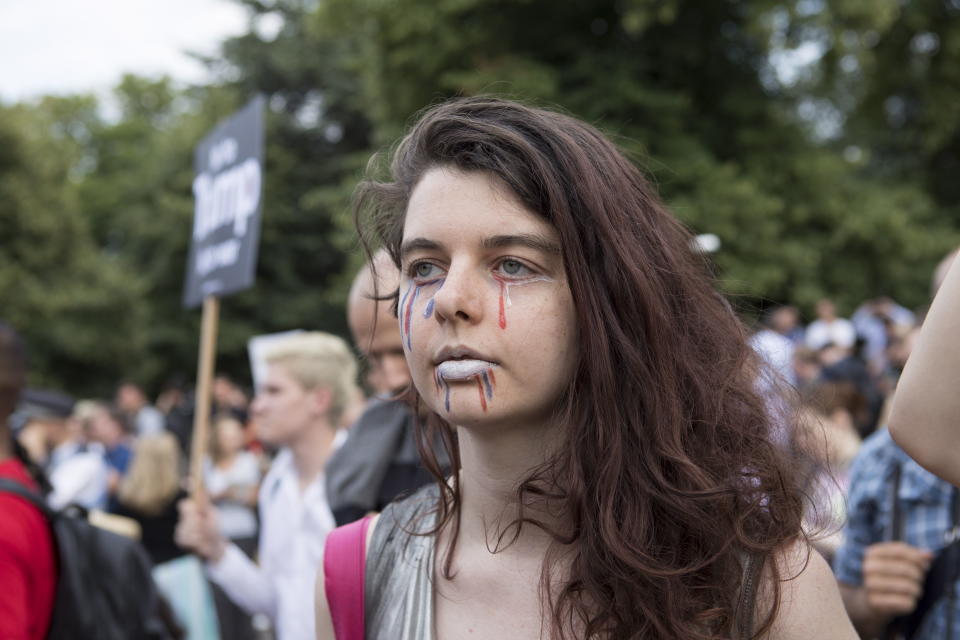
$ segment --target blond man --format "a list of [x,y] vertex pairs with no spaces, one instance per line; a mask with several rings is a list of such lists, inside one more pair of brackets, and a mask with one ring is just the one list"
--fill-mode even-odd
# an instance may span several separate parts
[[344,340],[329,334],[316,332],[295,334],[277,345],[267,355],[267,375],[251,407],[260,439],[280,449],[259,490],[260,528],[258,566],[219,533],[215,508],[188,500],[182,503],[177,533],[177,543],[193,550],[206,561],[209,575],[235,602],[251,614],[262,613],[272,618],[278,640],[314,640],[313,581],[321,562],[325,536],[335,525],[325,492],[324,467],[335,446],[339,418],[356,392],[357,364]]

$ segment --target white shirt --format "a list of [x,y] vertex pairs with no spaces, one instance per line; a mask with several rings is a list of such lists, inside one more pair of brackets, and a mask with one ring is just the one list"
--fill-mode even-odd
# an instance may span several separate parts
[[817,350],[830,343],[843,348],[849,348],[853,346],[856,340],[856,331],[853,324],[849,320],[842,318],[837,318],[829,323],[822,320],[812,322],[807,329],[805,338],[807,346],[812,349]]
[[763,329],[752,336],[748,342],[769,367],[783,380],[792,384],[795,380],[793,365],[794,344],[786,337],[770,329]]
[[[232,487],[250,490],[258,485],[260,477],[259,463],[255,455],[247,451],[239,451],[229,469],[223,469],[214,465],[209,457],[204,462],[204,473],[207,490],[212,494],[219,494]],[[252,506],[229,500],[222,500],[217,505],[220,531],[223,536],[230,539],[254,537],[257,532],[257,522]]]
[[147,405],[139,410],[134,418],[134,423],[135,430],[138,436],[156,435],[162,433],[165,428],[165,419],[162,413],[154,407]]
[[322,473],[301,493],[291,451],[283,449],[275,459],[259,490],[259,506],[261,521],[259,544],[259,567],[234,545],[230,543],[219,563],[207,565],[210,577],[223,588],[230,598],[249,613],[264,613],[273,620],[277,640],[315,640],[314,587],[318,570],[321,565],[326,536],[336,525],[325,494],[325,479]]
[[48,470],[52,492],[47,496],[47,501],[51,508],[58,510],[73,502],[90,509],[101,509],[105,507],[107,496],[108,468],[103,456],[102,448],[91,443],[85,447],[75,442],[67,442],[59,446],[52,452]]

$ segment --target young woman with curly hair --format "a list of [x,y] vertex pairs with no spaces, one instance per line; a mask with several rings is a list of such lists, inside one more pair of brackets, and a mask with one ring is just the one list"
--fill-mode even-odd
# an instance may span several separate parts
[[386,247],[403,274],[396,295],[398,318],[414,383],[408,395],[419,411],[422,456],[438,471],[429,443],[440,433],[453,467],[436,485],[389,507],[367,529],[361,624],[344,622],[345,575],[333,566],[366,525],[331,534],[318,597],[318,637],[383,639],[480,638],[540,639],[855,638],[828,567],[808,546],[801,528],[802,501],[786,460],[771,439],[772,419],[755,383],[758,365],[745,340],[744,329],[714,286],[707,263],[692,248],[692,236],[666,209],[639,170],[597,129],[566,115],[493,98],[457,99],[426,111],[394,151],[389,179],[368,178],[358,189],[357,212],[365,245]]

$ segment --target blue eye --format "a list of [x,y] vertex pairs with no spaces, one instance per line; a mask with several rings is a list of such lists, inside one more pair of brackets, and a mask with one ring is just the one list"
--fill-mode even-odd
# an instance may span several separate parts
[[413,276],[417,278],[429,278],[433,273],[434,265],[427,262],[421,262],[413,265]]
[[518,260],[510,259],[509,258],[502,261],[499,266],[500,270],[506,275],[511,276],[520,276],[524,275],[531,270]]

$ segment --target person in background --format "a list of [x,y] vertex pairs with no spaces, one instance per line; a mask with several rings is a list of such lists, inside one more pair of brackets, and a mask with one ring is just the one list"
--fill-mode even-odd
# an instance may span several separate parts
[[87,426],[91,441],[100,444],[103,448],[103,456],[108,468],[107,490],[108,494],[108,510],[115,511],[118,505],[116,495],[121,480],[127,473],[133,456],[133,452],[128,431],[121,413],[102,403],[90,403],[82,413],[87,414],[82,418]]
[[[834,568],[849,613],[865,638],[882,632],[888,625],[909,623],[916,633],[909,638],[935,640],[960,639],[960,605],[955,596],[960,561],[951,550],[948,535],[960,525],[960,491],[921,467],[894,440],[885,427],[865,440],[853,463],[849,477],[848,516],[843,542],[835,557]],[[893,395],[894,414],[904,389],[902,376]],[[911,362],[910,340],[901,345],[900,357]],[[910,424],[922,432],[923,422]]]
[[792,360],[794,376],[798,389],[802,391],[814,384],[820,377],[822,366],[819,355],[816,351],[803,346],[795,348]]
[[786,337],[796,346],[800,346],[804,344],[805,331],[800,322],[800,316],[797,307],[790,305],[784,305],[775,308],[771,317],[771,328],[780,334]]
[[902,327],[908,328],[913,326],[915,319],[914,314],[885,296],[865,301],[850,317],[857,333],[864,341],[863,356],[873,375],[878,376],[883,372],[887,365],[886,350],[891,337]]
[[190,453],[194,406],[193,390],[189,389],[185,376],[178,374],[169,378],[162,388],[158,396],[156,406],[162,413],[167,430],[177,438],[184,456],[188,458]]
[[182,462],[176,441],[170,434],[163,433],[136,439],[134,452],[128,472],[118,484],[116,514],[134,519],[140,524],[143,544],[155,565],[161,565],[186,553],[174,543],[174,531],[177,520],[177,502],[185,496],[181,481]]
[[[843,533],[843,540],[834,557],[834,570],[849,615],[864,638],[877,637],[897,616],[908,616],[916,610],[924,593],[932,594],[930,586],[925,584],[934,556],[947,546],[946,535],[957,524],[953,510],[955,489],[918,465],[893,441],[887,429],[882,428],[865,440],[851,466],[847,504],[847,523]],[[938,597],[911,638],[929,640],[960,639],[960,605],[944,591]]]
[[326,535],[335,525],[326,497],[324,467],[335,446],[338,422],[346,405],[355,392],[357,363],[343,339],[319,331],[294,334],[275,345],[266,355],[267,375],[251,407],[260,440],[281,448],[259,489],[260,529],[257,566],[221,532],[216,508],[190,499],[181,502],[177,538],[180,544],[194,551],[207,562],[208,576],[250,614],[261,613],[271,617],[279,640],[314,640],[313,581],[321,562]]
[[225,412],[229,411],[245,413],[248,409],[249,402],[247,396],[241,388],[228,376],[224,374],[220,374],[215,377],[212,387],[213,404],[218,412]]
[[[255,455],[245,450],[246,438],[244,427],[237,415],[231,412],[221,412],[216,415],[211,423],[210,454],[204,465],[205,484],[209,498],[217,509],[221,535],[238,547],[249,557],[253,557],[256,551],[258,526],[255,511],[260,480],[260,463]],[[251,616],[232,601],[219,585],[213,583],[213,593],[222,637],[240,640],[254,637]]]
[[793,367],[793,355],[795,348],[795,344],[784,332],[789,330],[789,318],[792,314],[791,307],[780,306],[770,310],[764,315],[762,327],[750,338],[749,343],[754,349],[769,366],[772,372],[778,379],[791,384],[796,384]]
[[133,428],[134,433],[138,436],[155,435],[165,430],[165,420],[163,414],[157,409],[149,404],[146,394],[140,386],[130,381],[126,381],[118,385],[115,397],[115,403],[119,410],[124,414]]
[[75,401],[65,394],[46,390],[26,390],[22,395],[17,417],[23,424],[17,436],[38,463],[43,466],[53,489],[47,497],[48,502],[53,509],[61,509],[72,502],[90,509],[104,509],[107,505],[107,494],[109,470],[103,456],[102,448],[87,442],[81,421],[73,416]]
[[817,319],[807,327],[805,337],[806,344],[810,349],[819,350],[828,345],[832,345],[848,351],[852,349],[856,341],[856,331],[853,324],[849,320],[837,316],[836,308],[832,300],[825,298],[818,301],[815,306]]
[[[33,505],[16,495],[0,490],[0,609],[0,638],[16,640],[40,640],[46,637],[53,609],[57,575],[56,555],[51,530],[44,515]],[[25,380],[26,368],[25,347],[16,332],[6,324],[0,323],[0,479],[14,482],[38,492],[44,487],[43,477],[22,447],[14,440],[8,420],[17,404]]]
[[955,485],[960,486],[960,366],[960,333],[957,328],[960,315],[960,260],[956,260],[959,248],[943,259],[935,271],[932,289],[935,296],[918,337],[915,348],[901,375],[891,411],[890,430],[894,439],[922,466]]
[[380,252],[356,274],[350,290],[347,309],[348,323],[355,343],[368,363],[366,381],[378,398],[391,398],[408,387],[411,380],[395,315],[390,300],[376,300],[376,296],[395,291],[399,281],[399,275],[386,252]]
[[178,517],[177,503],[186,496],[182,483],[183,461],[177,441],[171,433],[162,432],[158,434],[142,436],[135,441],[133,457],[127,475],[121,480],[117,494],[118,501],[117,514],[135,520],[141,528],[141,541],[154,565],[153,576],[159,590],[172,609],[179,624],[186,630],[187,638],[218,638],[218,629],[213,597],[198,562],[175,543],[175,529]]
[[236,415],[225,412],[213,417],[211,433],[210,454],[204,465],[205,484],[211,501],[217,507],[221,533],[228,539],[236,544],[248,555],[253,555],[256,546],[257,528],[255,509],[260,479],[259,463],[255,455],[245,450],[246,438],[243,425]]
[[[352,285],[348,301],[348,319],[355,343],[368,361],[367,381],[378,394],[350,430],[346,442],[332,457],[327,467],[327,487],[331,508],[338,526],[354,521],[373,511],[380,511],[397,497],[414,491],[431,482],[432,476],[424,466],[416,445],[413,414],[407,405],[396,397],[410,385],[410,376],[396,319],[389,301],[375,299],[378,292],[381,296],[397,289],[399,274],[386,253],[381,252],[358,273]],[[445,456],[440,463],[444,466],[448,464]]]
[[805,492],[807,496],[805,520],[809,531],[814,532],[813,544],[827,560],[832,559],[841,541],[841,531],[846,519],[845,499],[849,488],[849,469],[862,441],[856,429],[854,418],[864,407],[865,401],[853,385],[848,383],[819,382],[803,389],[794,445],[801,464],[805,467]]
[[831,343],[820,348],[818,355],[821,363],[820,380],[828,382],[852,384],[867,402],[864,409],[854,416],[860,436],[865,439],[876,429],[884,400],[876,379],[871,375],[867,365],[857,351]]

